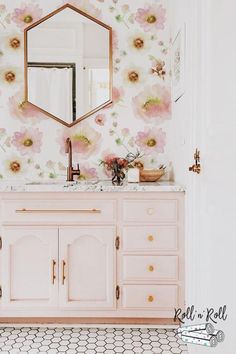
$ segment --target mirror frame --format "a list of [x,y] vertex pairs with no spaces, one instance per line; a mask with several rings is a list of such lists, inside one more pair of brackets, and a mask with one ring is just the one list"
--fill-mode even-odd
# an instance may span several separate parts
[[[112,28],[99,20],[93,17],[72,5],[67,3],[61,7],[50,13],[41,19],[24,29],[24,102],[29,104],[43,113],[48,116],[67,127],[71,127],[92,115],[101,109],[102,109],[109,105],[113,102],[112,98],[113,76],[113,69],[112,46]],[[81,15],[91,20],[101,26],[105,28],[109,31],[109,100],[105,102],[99,106],[88,112],[71,123],[68,123],[61,119],[55,116],[49,112],[32,103],[28,99],[28,36],[28,31],[42,23],[58,13],[62,11],[67,8],[71,8],[70,9],[75,11]]]

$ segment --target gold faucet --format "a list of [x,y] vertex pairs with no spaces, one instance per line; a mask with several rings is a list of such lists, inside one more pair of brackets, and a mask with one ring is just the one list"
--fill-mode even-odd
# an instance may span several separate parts
[[77,164],[77,169],[74,169],[72,163],[72,146],[71,139],[69,137],[66,139],[65,146],[65,152],[68,153],[68,159],[67,176],[67,181],[73,181],[73,178],[75,175],[79,176],[80,174],[79,164]]

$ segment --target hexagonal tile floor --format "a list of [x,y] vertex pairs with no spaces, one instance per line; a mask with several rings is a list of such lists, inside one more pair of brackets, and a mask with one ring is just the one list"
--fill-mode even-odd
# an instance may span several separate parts
[[6,328],[0,328],[0,354],[58,354],[56,353],[76,354],[84,353],[89,354],[95,354],[100,353],[109,354],[118,353],[131,354],[135,353],[150,354],[160,353],[165,354],[183,353],[187,354],[187,347],[176,335],[174,330],[170,329],[132,329],[126,328],[122,329],[106,328],[108,329],[90,328],[47,328],[43,327],[33,328]]

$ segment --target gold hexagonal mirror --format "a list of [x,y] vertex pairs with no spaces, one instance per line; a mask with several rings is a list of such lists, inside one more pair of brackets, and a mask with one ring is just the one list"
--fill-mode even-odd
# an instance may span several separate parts
[[25,100],[52,118],[69,127],[84,119],[112,102],[112,28],[70,4],[66,4],[25,29]]

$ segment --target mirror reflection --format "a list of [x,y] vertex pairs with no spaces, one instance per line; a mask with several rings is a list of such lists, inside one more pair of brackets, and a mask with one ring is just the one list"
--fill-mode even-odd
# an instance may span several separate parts
[[26,30],[27,53],[26,68],[26,99],[31,103],[66,125],[70,126],[90,115],[111,102],[111,28],[70,5],[65,5],[60,9],[51,14]]

